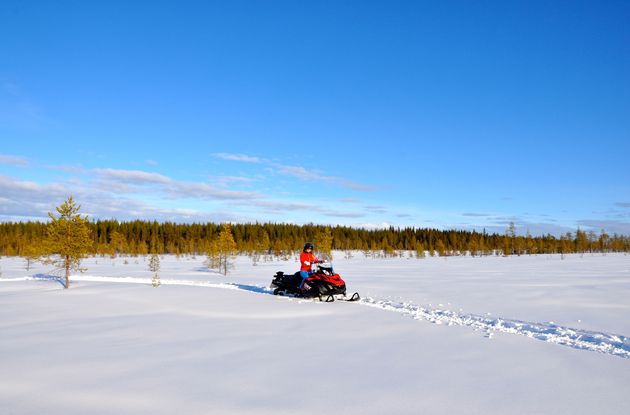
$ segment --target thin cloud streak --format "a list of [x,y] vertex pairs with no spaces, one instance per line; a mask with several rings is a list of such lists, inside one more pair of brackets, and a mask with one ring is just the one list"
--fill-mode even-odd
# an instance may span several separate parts
[[87,169],[81,166],[75,165],[77,166],[67,165],[47,165],[43,167],[47,168],[45,169],[60,171],[68,173],[77,174],[85,174],[87,171]]
[[235,161],[249,163],[260,163],[263,161],[259,158],[254,156],[249,156],[244,154],[224,153],[213,153],[212,155],[217,158],[230,161]]
[[[156,192],[164,194],[166,198],[172,199],[184,198],[202,200],[249,200],[261,198],[260,194],[254,192],[236,191],[222,189],[206,183],[178,181],[166,176],[156,173],[137,170],[99,169],[94,169],[94,171],[101,180],[98,184],[99,189],[105,191],[110,189],[119,193],[123,193]],[[149,188],[144,188],[148,185],[152,186]]]
[[386,207],[382,206],[372,205],[368,205],[370,206],[364,206],[364,209],[372,213],[379,214],[383,214],[387,213],[387,211]]
[[221,189],[211,185],[203,183],[187,182],[181,182],[172,182],[164,189],[164,193],[171,199],[184,198],[204,200],[252,200],[262,198],[260,194],[255,192],[235,191]]
[[148,184],[168,184],[172,182],[172,179],[160,174],[138,170],[123,170],[107,168],[98,168],[93,171],[99,176],[105,179],[122,182],[139,185]]
[[252,203],[252,205],[261,208],[270,213],[274,213],[279,214],[289,212],[298,212],[302,211],[306,212],[319,213],[325,216],[331,217],[350,218],[355,218],[364,217],[366,214],[359,212],[347,212],[334,210],[320,205],[303,203],[274,201],[262,200],[264,201],[257,201]]
[[276,164],[275,167],[277,172],[281,174],[290,176],[305,180],[319,181],[358,191],[367,192],[375,191],[377,189],[373,186],[358,183],[345,179],[332,176],[326,176],[313,171],[306,170],[304,167],[298,166],[286,166]]
[[29,165],[29,160],[26,158],[19,156],[12,155],[0,154],[0,164],[3,164],[17,166],[25,166]]
[[472,217],[487,217],[492,215],[484,213],[469,212],[465,212],[461,214],[463,215],[461,216]]
[[273,168],[273,171],[280,174],[298,178],[304,180],[319,181],[357,191],[366,192],[376,191],[376,187],[359,183],[339,177],[323,175],[315,171],[308,170],[301,166],[286,165],[265,160],[258,157],[243,154],[225,153],[214,153],[213,156],[223,160],[261,164],[265,164]]

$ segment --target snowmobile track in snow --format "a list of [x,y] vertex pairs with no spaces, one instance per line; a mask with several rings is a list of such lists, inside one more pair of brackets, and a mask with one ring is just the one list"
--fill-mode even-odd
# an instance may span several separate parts
[[432,323],[453,326],[467,326],[477,330],[482,330],[486,332],[487,337],[492,337],[493,332],[516,334],[577,349],[592,351],[630,359],[630,339],[624,336],[584,330],[560,326],[553,323],[538,323],[500,318],[491,318],[484,316],[460,313],[447,310],[423,307],[409,303],[403,303],[386,300],[378,300],[368,297],[359,301],[360,304],[388,311],[397,312],[418,320],[424,320]]
[[[414,319],[452,326],[466,326],[476,330],[485,331],[487,337],[491,338],[494,332],[516,334],[577,349],[597,352],[623,358],[630,359],[630,339],[625,336],[584,330],[560,326],[550,322],[546,323],[540,323],[468,314],[447,310],[420,306],[410,303],[382,300],[366,297],[353,303],[392,312],[396,312]],[[192,286],[236,290],[260,294],[268,294],[273,295],[273,291],[266,287],[234,283],[215,283],[199,281],[161,279],[161,285]],[[84,275],[70,277],[72,281],[111,282],[151,285],[151,278],[115,277],[100,277]],[[0,279],[0,282],[23,281],[33,280],[38,281],[59,281],[58,277],[43,275],[37,275],[30,277]],[[291,297],[278,297],[280,298],[295,299]],[[311,300],[299,299],[303,301]]]

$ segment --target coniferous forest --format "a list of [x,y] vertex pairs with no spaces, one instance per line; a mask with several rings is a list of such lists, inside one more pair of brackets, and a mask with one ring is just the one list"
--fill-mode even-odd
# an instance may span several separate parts
[[[335,250],[359,250],[374,256],[398,256],[403,251],[410,251],[419,257],[426,255],[506,255],[602,252],[630,252],[630,237],[621,235],[608,235],[604,230],[599,233],[577,230],[558,237],[552,235],[534,236],[516,235],[513,224],[504,234],[471,231],[407,228],[365,229],[342,226],[301,225],[274,223],[252,223],[248,224],[232,224],[230,228],[239,253],[249,254],[288,255],[300,250],[305,241],[312,241],[321,249],[325,245]],[[99,220],[88,223],[93,243],[91,248],[94,255],[145,255],[151,252],[182,255],[207,253],[212,242],[216,240],[221,230],[221,224],[207,223],[180,224],[167,222]],[[9,222],[0,224],[0,256],[29,256],[45,238],[47,225],[43,222]]]

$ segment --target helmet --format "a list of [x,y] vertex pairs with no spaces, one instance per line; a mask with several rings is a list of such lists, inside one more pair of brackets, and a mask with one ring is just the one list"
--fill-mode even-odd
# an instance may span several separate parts
[[309,242],[306,242],[303,248],[303,251],[305,251],[310,248],[310,249],[314,250],[314,246],[313,243]]

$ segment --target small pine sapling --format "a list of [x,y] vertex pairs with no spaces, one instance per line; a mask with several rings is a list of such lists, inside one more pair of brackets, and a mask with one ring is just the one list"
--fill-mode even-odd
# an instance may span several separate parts
[[154,288],[160,287],[161,283],[159,275],[160,265],[160,260],[158,254],[154,252],[150,255],[148,267],[150,271],[154,273],[152,280],[152,284]]

